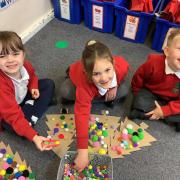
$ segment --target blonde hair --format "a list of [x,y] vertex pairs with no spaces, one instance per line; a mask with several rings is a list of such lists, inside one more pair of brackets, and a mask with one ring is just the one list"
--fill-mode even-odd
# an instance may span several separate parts
[[94,67],[95,61],[98,59],[105,59],[109,61],[113,64],[113,58],[110,50],[107,46],[100,42],[95,40],[89,40],[86,44],[82,54],[82,62],[85,70],[87,74],[89,80],[91,81],[92,79],[92,75]]
[[180,29],[178,28],[170,28],[167,33],[162,47],[163,51],[165,48],[165,47],[170,46],[174,38],[180,35]]
[[21,39],[15,32],[9,31],[0,31],[0,54],[2,55],[6,55],[11,53],[9,52],[17,52],[21,50],[24,52],[25,50]]
[[172,30],[171,30],[169,35],[167,39],[167,46],[170,46],[175,37],[180,36],[180,28],[172,28]]

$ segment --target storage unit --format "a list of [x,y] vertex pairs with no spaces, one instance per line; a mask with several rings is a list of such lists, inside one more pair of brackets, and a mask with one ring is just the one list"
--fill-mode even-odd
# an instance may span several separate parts
[[[109,180],[113,180],[113,166],[111,157],[110,157],[107,155],[91,154],[89,154],[89,160],[91,164],[95,164],[96,166],[105,165],[107,166],[108,174]],[[60,164],[58,169],[57,180],[64,180],[63,176],[64,174],[64,166],[65,164],[69,164],[73,163],[76,155],[76,152],[72,151],[70,151],[61,159]]]
[[[167,20],[157,17],[156,18],[156,25],[154,34],[152,44],[152,49],[153,49],[160,52],[162,51],[162,47],[167,33],[170,27],[171,28],[180,28],[180,24],[178,24],[170,22]],[[163,5],[162,3],[161,6],[159,10],[160,11],[164,9],[169,2],[171,0],[167,0],[163,1]]]
[[[146,38],[150,23],[151,22],[153,17],[154,17],[154,13],[137,12],[129,10],[128,9],[131,2],[131,0],[120,0],[119,2],[115,4],[115,12],[116,20],[115,35],[120,38],[131,42],[140,43],[144,43],[144,42]],[[153,4],[154,12],[159,3],[158,0],[153,0]]]
[[114,3],[119,0],[115,0],[115,2],[103,2],[96,0],[81,0],[82,2],[83,7],[84,11],[84,17],[85,25],[89,28],[98,31],[108,33],[112,33],[113,29],[114,21]]
[[82,11],[81,0],[53,0],[54,12],[55,17],[60,20],[68,22],[74,24],[79,24],[82,20]]

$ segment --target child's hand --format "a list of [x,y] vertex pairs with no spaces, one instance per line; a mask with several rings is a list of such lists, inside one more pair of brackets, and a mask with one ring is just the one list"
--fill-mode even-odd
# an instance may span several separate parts
[[31,90],[32,98],[35,99],[39,98],[40,94],[38,89],[33,89]]
[[75,164],[74,168],[80,172],[87,166],[89,161],[88,158],[88,149],[78,149],[78,154],[74,162]]
[[43,146],[45,146],[46,148],[53,147],[51,148],[56,147],[60,145],[60,141],[59,140],[49,139],[43,142]]
[[155,101],[156,108],[153,110],[145,114],[146,116],[150,116],[149,119],[154,120],[158,120],[163,118],[163,112],[160,105],[159,105],[157,101]]
[[117,86],[113,88],[108,90],[105,96],[105,101],[111,101],[115,99],[117,91]]
[[49,139],[50,138],[46,138],[41,136],[36,135],[35,137],[34,135],[33,141],[38,149],[41,151],[50,150],[52,149],[52,147],[48,147],[48,148],[42,144],[44,144],[44,141],[48,141]]

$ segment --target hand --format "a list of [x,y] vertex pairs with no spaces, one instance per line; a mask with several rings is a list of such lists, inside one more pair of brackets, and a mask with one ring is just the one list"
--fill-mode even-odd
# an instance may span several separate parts
[[38,89],[33,89],[31,90],[32,98],[35,99],[39,98],[40,94]]
[[35,135],[33,139],[33,141],[35,144],[38,150],[39,148],[40,151],[51,150],[52,148],[53,147],[48,147],[48,148],[45,146],[43,146],[43,142],[46,141],[50,140],[48,139],[50,138],[46,138],[41,136]]
[[105,96],[105,101],[111,101],[115,99],[117,91],[117,86],[108,90]]
[[149,119],[154,120],[158,120],[163,118],[163,112],[160,105],[159,105],[157,101],[155,101],[156,108],[153,110],[145,114],[146,116],[150,116]]
[[80,172],[87,166],[89,161],[88,158],[88,149],[78,149],[78,153],[77,157],[76,157],[74,162],[75,164],[74,168]]

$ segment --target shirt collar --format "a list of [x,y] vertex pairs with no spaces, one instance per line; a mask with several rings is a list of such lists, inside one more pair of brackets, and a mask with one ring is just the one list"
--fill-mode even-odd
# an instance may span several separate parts
[[[117,82],[116,73],[114,72],[113,78],[111,84],[109,88],[112,88],[117,86]],[[96,85],[97,89],[98,87],[98,93],[99,91],[100,95],[103,95],[101,96],[105,95],[108,89],[103,88],[100,86]]]
[[176,71],[176,72],[171,69],[168,64],[167,59],[165,59],[165,72],[167,75],[170,74],[175,74],[180,80],[180,71]]
[[27,71],[24,66],[20,69],[21,77],[22,75],[21,79],[17,79],[8,75],[6,76],[8,76],[13,80],[17,82],[20,82],[24,80],[28,80],[29,79],[29,75]]

